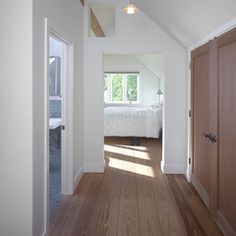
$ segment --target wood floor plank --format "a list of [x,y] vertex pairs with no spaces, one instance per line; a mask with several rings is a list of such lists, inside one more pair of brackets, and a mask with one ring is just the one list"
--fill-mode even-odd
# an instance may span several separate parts
[[138,207],[137,190],[136,179],[135,174],[127,173],[128,174],[123,174],[122,178],[121,193],[120,202],[119,215],[118,224],[117,235],[120,236],[138,236],[140,235],[139,226]]
[[57,216],[52,223],[53,226],[58,226],[56,227],[52,227],[49,234],[53,236],[58,236],[71,235],[72,233],[73,227],[75,224],[79,215],[80,210],[83,204],[86,199],[86,197],[90,184],[92,181],[94,177],[93,175],[88,175],[84,174],[81,179],[79,184],[76,190],[75,191],[76,195],[72,197],[66,197],[64,202],[61,207],[58,211]]
[[171,177],[175,179],[175,182],[178,186],[180,191],[182,192],[188,207],[194,215],[202,227],[202,229],[205,235],[213,235],[217,236],[222,234],[218,227],[216,226],[215,222],[212,221],[212,217],[209,211],[203,203],[199,196],[191,184],[189,184],[183,176],[177,176],[179,175]]
[[143,149],[137,147],[134,153],[135,160],[136,164],[137,191],[138,197],[138,205],[139,213],[140,235],[148,236],[163,235],[161,230],[160,221],[158,217],[158,214],[155,207],[153,207],[154,197],[152,187],[152,182],[155,175],[155,171],[153,165],[153,161],[150,156],[147,150],[145,152],[139,151]]
[[[156,208],[160,222],[161,227],[162,231],[162,235],[166,235],[181,236],[187,235],[182,218],[178,211],[177,206],[173,197],[170,191],[170,190],[169,186],[165,177],[161,172],[160,167],[160,162],[161,161],[157,162],[154,161],[154,167],[156,175],[152,182],[152,186],[154,195],[154,204]],[[155,153],[159,153],[161,156],[160,147],[156,146],[153,146],[154,150],[152,150],[151,155],[150,155],[152,159],[156,159]]]
[[122,154],[126,156],[133,156],[133,161],[127,161],[126,159],[122,160],[122,168],[123,172],[121,186],[120,199],[119,214],[117,231],[117,235],[120,236],[135,236],[135,235],[139,236],[140,234],[139,228],[138,207],[137,185],[136,178],[136,168],[134,156],[134,150],[130,149],[127,149],[123,148]]
[[151,236],[159,235],[163,235],[161,228],[160,222],[157,211],[156,210],[154,206],[153,208],[154,198],[152,188],[151,181],[150,177],[143,177],[137,176],[137,183],[138,201],[139,217],[140,231],[140,235]]
[[87,235],[108,236],[115,236],[117,231],[117,225],[119,213],[120,197],[121,185],[121,181],[122,173],[116,171],[111,168],[108,171],[107,169],[105,175],[106,180],[104,183],[100,196],[97,196],[98,207],[96,209],[91,219],[92,223]]
[[188,235],[205,235],[204,231],[202,227],[199,223],[197,219],[190,208],[189,208],[186,200],[185,197],[178,186],[174,178],[174,176],[169,176],[169,178],[168,178],[171,189],[172,190],[176,200],[178,206],[182,217],[184,220],[184,221]]
[[86,197],[85,201],[81,208],[79,215],[74,228],[71,235],[75,236],[82,235],[89,235],[88,233],[89,229],[93,223],[91,220],[92,215],[93,215],[96,208],[98,207],[97,202],[97,197],[100,191],[102,184],[102,174],[95,174],[93,180],[90,185]]
[[94,173],[86,173],[82,178],[78,187],[73,196],[64,198],[62,205],[55,218],[52,222],[49,235],[56,236],[147,236],[182,236],[187,235],[192,236],[197,235],[222,236],[221,232],[212,219],[210,214],[192,185],[188,183],[183,175],[175,175],[167,176],[162,174],[160,168],[162,153],[161,143],[155,139],[141,139],[141,146],[130,146],[130,138],[105,138],[105,151],[104,155],[106,166],[104,174]]

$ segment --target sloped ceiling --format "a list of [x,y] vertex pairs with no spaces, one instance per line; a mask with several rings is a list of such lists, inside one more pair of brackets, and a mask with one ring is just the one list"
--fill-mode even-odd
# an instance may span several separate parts
[[135,57],[145,66],[151,71],[158,77],[161,79],[164,79],[165,75],[165,71],[164,58],[162,54],[136,54]]
[[215,30],[228,22],[236,17],[236,0],[134,0],[133,2],[148,16],[168,33],[181,44],[185,47],[189,47],[203,38]]

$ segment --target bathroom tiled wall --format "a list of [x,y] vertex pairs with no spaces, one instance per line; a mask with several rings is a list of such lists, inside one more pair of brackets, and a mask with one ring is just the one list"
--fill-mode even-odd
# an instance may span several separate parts
[[52,118],[61,118],[61,100],[50,100],[49,107],[49,117]]
[[56,211],[60,205],[61,200],[62,196],[61,191],[61,129],[59,126],[58,128],[50,130],[49,134],[50,134],[49,138],[50,136],[49,143],[50,141],[49,155],[49,205],[49,214],[51,218],[55,215]]

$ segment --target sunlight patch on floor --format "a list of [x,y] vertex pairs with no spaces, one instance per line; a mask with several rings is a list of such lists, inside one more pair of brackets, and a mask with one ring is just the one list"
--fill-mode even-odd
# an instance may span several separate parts
[[129,148],[135,150],[143,151],[147,151],[147,148],[144,146],[134,146],[128,145],[118,144],[113,145],[118,147],[125,148]]
[[123,160],[115,159],[117,158],[108,157],[109,159],[109,164],[108,162],[109,167],[115,168],[121,170],[130,172],[135,174],[144,175],[150,177],[155,177],[155,175],[152,167],[145,165],[137,163],[127,161]]
[[[115,146],[108,145],[104,145],[104,151],[106,152],[110,152],[122,155],[132,156],[130,157],[137,158],[146,160],[150,160],[150,158],[149,153],[137,150],[135,150],[123,147],[123,148]],[[136,148],[140,148],[142,147],[138,147]]]

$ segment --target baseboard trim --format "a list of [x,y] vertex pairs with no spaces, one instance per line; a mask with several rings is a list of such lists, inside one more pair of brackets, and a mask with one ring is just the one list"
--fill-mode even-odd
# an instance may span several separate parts
[[84,167],[84,172],[87,173],[104,173],[104,163],[95,163],[97,164],[90,163],[86,163]]
[[209,199],[209,195],[206,191],[205,189],[201,184],[195,177],[196,176],[192,175],[191,181],[193,185],[199,194],[205,204],[208,208],[209,209],[210,204],[208,203],[210,203]]
[[165,164],[162,160],[161,165],[161,169],[164,175],[165,174],[185,174],[185,165],[181,164]]
[[83,168],[80,168],[79,170],[74,177],[74,184],[73,189],[75,192],[75,190],[79,183],[84,171],[83,172]]
[[224,235],[229,236],[236,236],[236,233],[228,223],[225,218],[218,209],[217,214],[217,223],[220,228],[222,231]]

